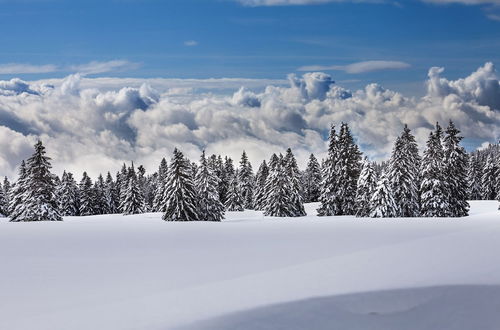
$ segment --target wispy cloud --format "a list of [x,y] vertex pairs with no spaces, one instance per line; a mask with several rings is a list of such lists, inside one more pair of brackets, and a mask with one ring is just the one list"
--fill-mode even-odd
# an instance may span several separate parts
[[188,41],[184,41],[184,45],[190,47],[197,46],[198,44],[198,42],[194,40],[186,40]]
[[297,69],[299,71],[342,71],[353,74],[357,74],[376,71],[395,69],[404,69],[410,67],[410,64],[404,62],[398,61],[364,61],[345,65],[339,65],[323,66],[319,65],[303,66]]
[[447,4],[456,3],[470,5],[491,4],[500,4],[500,0],[422,0],[420,1],[426,2],[440,4]]
[[132,62],[125,60],[114,60],[110,61],[101,62],[97,61],[93,61],[89,63],[80,65],[74,65],[69,67],[70,71],[75,71],[82,74],[94,74],[110,72],[115,71],[122,71],[134,69],[141,65],[138,63]]
[[18,63],[8,63],[6,64],[0,64],[0,74],[24,74],[43,73],[47,73],[59,71],[58,66],[50,64],[46,65],[37,65]]
[[301,5],[310,5],[332,3],[339,2],[353,2],[376,3],[384,3],[384,0],[236,0],[244,5],[249,6],[278,6]]

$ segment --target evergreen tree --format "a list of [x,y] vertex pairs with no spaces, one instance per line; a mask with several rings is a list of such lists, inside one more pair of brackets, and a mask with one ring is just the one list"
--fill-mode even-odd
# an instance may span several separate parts
[[269,173],[269,169],[264,159],[259,168],[256,175],[255,183],[254,204],[254,209],[260,211],[264,210],[266,203],[267,192],[266,191],[266,181],[268,177]]
[[396,217],[398,208],[396,204],[392,194],[391,187],[387,174],[383,173],[378,183],[370,202],[370,217],[374,218],[381,217]]
[[96,214],[94,207],[94,201],[95,203],[93,185],[92,181],[85,171],[83,173],[82,178],[79,185],[79,214],[82,216],[87,216]]
[[128,184],[124,192],[124,198],[120,207],[124,215],[127,215],[144,213],[144,197],[141,190],[137,175],[134,168],[133,162],[128,171]]
[[238,181],[238,171],[235,171],[230,182],[228,189],[227,196],[225,204],[225,209],[228,211],[244,211],[243,203],[243,199],[241,194],[240,187]]
[[483,199],[488,200],[493,200],[496,198],[498,191],[497,182],[499,174],[499,168],[496,161],[494,155],[490,154],[487,158],[483,170],[482,181]]
[[192,174],[192,167],[189,162],[178,149],[174,149],[174,152],[169,169],[166,181],[166,191],[165,198],[163,202],[165,211],[163,219],[167,221],[195,221],[199,219],[195,188],[193,183]]
[[224,206],[220,201],[217,189],[218,187],[218,179],[216,175],[209,166],[205,154],[204,150],[200,159],[200,163],[198,167],[198,171],[195,182],[198,201],[198,211],[200,220],[211,221],[221,221],[224,217]]
[[168,167],[166,159],[162,158],[158,171],[156,187],[155,196],[153,204],[153,210],[156,212],[165,212],[165,209],[161,209],[164,205],[163,201],[165,197],[166,189],[165,191],[166,185],[166,180],[168,172]]
[[61,221],[62,218],[58,211],[55,192],[56,184],[54,180],[54,176],[50,171],[51,168],[50,159],[46,154],[45,148],[40,140],[35,145],[35,153],[26,161],[26,167],[27,181],[24,200],[24,211],[16,216],[15,218],[11,218],[11,221]]
[[121,209],[121,205],[123,205],[125,197],[126,197],[125,194],[128,187],[129,171],[127,168],[125,163],[123,163],[122,167],[119,173],[117,174],[116,187],[118,193],[119,199],[119,211],[123,213],[123,210]]
[[264,214],[268,216],[283,217],[295,216],[295,206],[292,202],[289,194],[291,189],[290,185],[290,181],[287,175],[286,165],[282,155],[280,155],[279,160],[273,167],[270,172],[268,177],[266,189],[268,193]]
[[285,176],[288,181],[289,191],[289,199],[291,204],[292,214],[291,216],[305,216],[306,214],[303,203],[303,193],[301,183],[301,174],[299,169],[295,158],[290,148],[288,148],[284,160]]
[[463,137],[459,135],[460,131],[455,126],[451,120],[446,130],[444,140],[444,176],[447,182],[448,196],[448,203],[450,212],[450,216],[457,217],[468,216],[469,205],[467,201],[467,170],[468,162],[467,153],[460,143]]
[[109,171],[107,174],[104,186],[104,201],[109,214],[114,214],[118,212],[119,210],[119,198],[115,183]]
[[19,175],[18,179],[12,187],[11,190],[9,200],[9,215],[12,221],[16,221],[21,218],[26,206],[25,199],[26,197],[25,192],[27,191],[28,179],[28,175],[26,167],[25,161],[23,160],[20,166],[19,171]]
[[469,159],[467,175],[467,191],[468,199],[473,200],[482,200],[481,184],[481,180],[482,174],[481,164],[477,156],[474,153]]
[[5,200],[5,204],[4,211],[5,216],[9,216],[10,212],[9,214],[10,206],[9,208],[10,202],[11,188],[11,184],[7,177],[4,178],[3,187],[3,191]]
[[0,183],[0,217],[6,217],[8,214],[8,203],[4,190]]
[[244,208],[249,209],[253,209],[253,197],[254,179],[252,167],[249,161],[245,151],[243,151],[242,156],[240,161],[239,174],[238,178],[241,192],[244,203]]
[[321,193],[320,189],[321,183],[321,169],[319,164],[314,154],[311,154],[309,158],[308,164],[303,176],[304,188],[304,202],[315,202],[319,201],[320,193]]
[[78,187],[76,182],[73,177],[72,173],[64,171],[62,177],[57,193],[58,197],[58,207],[61,215],[66,216],[75,216],[79,215],[79,204]]
[[422,168],[421,175],[422,179],[420,191],[421,195],[421,216],[428,217],[446,217],[450,215],[446,183],[444,176],[443,167],[444,152],[442,145],[442,131],[440,126],[436,123],[436,130],[430,133],[426,146],[422,163]]
[[218,189],[219,196],[221,203],[225,204],[227,193],[229,186],[229,179],[228,174],[226,170],[225,164],[220,155],[217,158],[216,166],[217,170],[217,175],[219,180]]
[[338,140],[338,136],[334,126],[332,125],[330,130],[329,139],[328,155],[327,156],[322,167],[322,180],[320,188],[321,193],[319,198],[320,206],[317,211],[319,216],[330,216],[338,214],[340,212],[338,208],[339,202],[339,182]]
[[356,204],[357,207],[356,216],[361,217],[369,217],[371,214],[371,200],[377,187],[377,175],[374,168],[372,163],[365,159],[362,165],[362,169],[357,183]]

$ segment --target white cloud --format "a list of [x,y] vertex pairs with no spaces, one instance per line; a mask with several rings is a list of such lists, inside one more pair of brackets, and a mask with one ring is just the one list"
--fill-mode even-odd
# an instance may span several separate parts
[[29,74],[44,73],[48,73],[58,71],[58,66],[50,64],[44,65],[37,65],[17,63],[8,63],[6,64],[0,64],[0,74]]
[[102,62],[98,61],[93,61],[89,63],[78,65],[74,65],[69,67],[69,71],[74,71],[85,75],[89,74],[108,73],[106,72],[131,70],[137,68],[141,64],[132,62],[125,60],[113,60],[107,61]]
[[395,69],[402,69],[409,68],[410,64],[404,62],[398,61],[364,61],[362,62],[358,62],[347,65],[342,65],[320,66],[316,65],[310,66],[305,66],[298,68],[298,71],[344,71],[348,73],[355,74],[377,71]]
[[188,41],[184,41],[184,45],[190,47],[197,46],[198,44],[198,42],[194,40],[186,40]]
[[379,3],[386,2],[383,0],[236,0],[246,6],[278,6],[301,5],[310,5],[330,3],[339,2],[362,2],[375,3]]
[[454,3],[470,5],[492,4],[500,4],[500,0],[421,0],[421,1],[438,4],[450,4]]
[[[31,144],[40,136],[46,144],[57,174],[66,168],[79,176],[84,169],[94,177],[100,172],[108,170],[117,171],[124,161],[134,160],[144,165],[148,171],[154,171],[162,157],[169,158],[174,147],[180,148],[193,160],[197,160],[202,149],[238,158],[243,149],[247,150],[254,163],[269,157],[270,153],[283,151],[288,147],[293,148],[302,167],[311,151],[322,157],[326,149],[325,137],[331,123],[348,122],[363,150],[372,158],[386,157],[405,122],[413,131],[422,146],[433,124],[439,120],[444,126],[449,119],[454,120],[465,136],[481,143],[485,141],[495,142],[500,134],[500,86],[493,64],[487,63],[467,77],[455,80],[443,78],[443,68],[430,68],[427,83],[428,93],[422,98],[408,97],[373,83],[360,90],[350,91],[334,84],[332,77],[324,73],[307,73],[302,76],[290,75],[288,85],[273,84],[268,81],[236,79],[190,80],[159,80],[85,78],[78,74],[69,76],[63,80],[24,82],[18,79],[0,82],[0,142],[0,175],[14,176],[19,161],[31,154]],[[235,93],[228,95],[227,88],[232,89]]]

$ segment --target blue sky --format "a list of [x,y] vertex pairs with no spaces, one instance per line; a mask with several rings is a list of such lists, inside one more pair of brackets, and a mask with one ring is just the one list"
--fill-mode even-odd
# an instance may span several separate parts
[[[341,66],[362,61],[386,61],[407,63],[409,67],[358,73],[350,73],[339,70],[325,70],[344,86],[358,88],[372,81],[376,81],[389,88],[416,95],[423,94],[422,82],[431,66],[445,66],[447,76],[453,79],[467,75],[488,60],[498,64],[500,55],[500,10],[494,0],[476,5],[456,3],[447,4],[425,2],[416,0],[379,3],[354,3],[349,1],[307,5],[249,6],[233,0],[88,0],[84,1],[42,0],[2,0],[0,15],[0,65],[17,65],[18,70],[3,70],[0,79],[8,79],[15,76],[25,79],[38,79],[50,77],[62,77],[89,62],[124,61],[109,72],[94,72],[91,76],[192,78],[235,77],[280,79],[304,66]],[[30,73],[19,69],[19,65],[43,66],[42,73]]]

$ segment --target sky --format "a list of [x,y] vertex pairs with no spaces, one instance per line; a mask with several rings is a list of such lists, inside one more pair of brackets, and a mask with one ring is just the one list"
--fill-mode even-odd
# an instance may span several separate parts
[[236,157],[245,147],[255,163],[290,146],[296,148],[300,163],[304,164],[309,152],[324,153],[324,141],[331,123],[348,122],[364,152],[374,160],[387,157],[395,137],[407,122],[422,145],[434,122],[453,119],[466,136],[464,144],[470,150],[498,139],[500,91],[495,65],[500,62],[500,0],[410,0],[406,1],[364,0],[169,0],[0,0],[0,132],[0,175],[14,176],[19,162],[29,154],[34,140],[41,137],[48,145],[57,171],[67,168],[77,173],[82,171],[91,157],[89,172],[93,175],[118,168],[122,161],[138,160],[153,172],[162,156],[168,158],[173,147],[181,145],[194,160],[203,149]]

